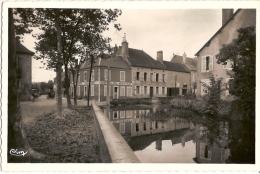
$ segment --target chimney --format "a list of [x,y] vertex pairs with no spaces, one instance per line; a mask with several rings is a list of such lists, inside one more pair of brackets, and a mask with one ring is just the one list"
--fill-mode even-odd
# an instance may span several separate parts
[[116,55],[117,55],[118,48],[116,43],[115,46],[113,50],[113,54]]
[[186,53],[184,51],[183,58],[183,62],[185,65],[186,61]]
[[122,45],[121,54],[124,59],[127,59],[125,58],[129,55],[128,52],[128,42],[126,40],[126,35],[124,32],[123,42],[122,40]]
[[157,51],[157,61],[161,61],[159,62],[163,63],[163,51]]
[[232,9],[222,9],[222,26],[232,17],[233,13],[234,10]]

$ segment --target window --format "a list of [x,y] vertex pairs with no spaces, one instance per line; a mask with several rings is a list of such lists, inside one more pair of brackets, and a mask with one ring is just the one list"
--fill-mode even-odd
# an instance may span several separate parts
[[144,81],[147,81],[147,74],[148,73],[144,72]]
[[132,118],[132,112],[133,111],[129,110],[127,111],[126,112],[126,117],[128,118]]
[[155,129],[158,129],[158,121],[155,121]]
[[91,77],[91,81],[94,81],[94,70],[92,70]]
[[211,56],[203,56],[201,62],[201,72],[206,72],[214,70],[213,69],[213,57]]
[[140,86],[136,86],[136,94],[140,94]]
[[120,81],[125,81],[125,71],[120,71]]
[[136,72],[136,80],[140,80],[140,72]]
[[87,71],[84,71],[84,81],[87,81]]
[[125,133],[125,123],[120,123],[119,130],[120,133]]
[[139,130],[139,123],[136,123],[136,132],[140,131]]
[[132,87],[127,87],[127,96],[132,96]]
[[104,80],[107,80],[108,74],[108,70],[106,68],[104,71]]
[[162,82],[165,82],[165,74],[162,74]]
[[144,93],[145,95],[148,94],[147,91],[147,86],[144,86]]
[[227,61],[223,63],[223,69],[232,69],[233,67],[233,61],[229,60],[227,60]]
[[159,87],[156,87],[156,94],[159,94]]
[[165,87],[162,87],[162,94],[165,94]]
[[153,81],[153,73],[150,73],[150,81]]
[[113,119],[117,119],[118,117],[118,112],[117,111],[113,111]]
[[159,74],[156,74],[156,82],[160,81],[159,80]]
[[209,147],[206,143],[200,143],[200,156],[201,158],[210,160],[211,158],[211,151]]
[[84,96],[87,96],[87,86],[84,86]]
[[120,89],[120,96],[125,96],[125,86],[121,86]]
[[80,96],[80,86],[78,86],[77,89],[77,95]]
[[125,111],[120,111],[120,118],[125,118]]
[[107,85],[104,85],[104,96],[107,96]]
[[91,85],[91,96],[94,96],[94,85]]
[[143,130],[146,131],[146,122],[144,122],[143,125]]

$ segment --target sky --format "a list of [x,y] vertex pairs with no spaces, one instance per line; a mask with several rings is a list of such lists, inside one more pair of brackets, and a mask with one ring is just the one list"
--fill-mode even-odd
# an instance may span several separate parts
[[[120,23],[122,28],[120,31],[116,31],[111,23],[110,30],[104,33],[105,36],[112,38],[111,46],[117,45],[120,46],[125,32],[129,48],[141,49],[155,59],[157,51],[163,51],[163,59],[170,61],[173,54],[182,55],[185,51],[187,57],[194,58],[195,53],[210,39],[221,26],[222,18],[222,9],[155,9],[151,10],[145,9],[122,9],[122,14],[118,19],[116,23]],[[32,81],[35,82],[47,81],[54,78],[56,76],[55,72],[39,68],[43,66],[40,61],[33,59],[32,66]],[[30,50],[35,52],[34,38],[30,35],[25,35],[23,38],[23,44]],[[37,29],[34,33],[38,33]]]

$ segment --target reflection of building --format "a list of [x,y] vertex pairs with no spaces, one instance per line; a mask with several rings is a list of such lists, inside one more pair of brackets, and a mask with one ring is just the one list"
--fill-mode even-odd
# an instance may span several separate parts
[[[17,38],[16,48],[17,66],[17,82],[19,90],[21,93],[22,94],[21,99],[24,100],[30,100],[31,96],[31,92],[32,74],[32,57],[34,54],[35,53],[29,50],[24,46],[20,43],[19,38]],[[22,96],[26,96],[25,98],[23,97]]]
[[160,151],[162,150],[162,138],[158,138],[160,139],[156,140],[156,144],[155,142],[156,146],[156,149]]
[[233,39],[237,38],[238,34],[237,30],[242,27],[245,27],[251,25],[256,26],[256,9],[239,9],[233,14],[233,9],[222,9],[222,25],[219,29],[196,54],[197,58],[197,95],[201,95],[205,94],[201,82],[207,83],[208,85],[209,81],[208,73],[211,72],[219,78],[221,77],[224,78],[224,83],[227,83],[227,87],[225,93],[221,97],[224,99],[233,98],[229,94],[228,88],[232,86],[231,77],[227,73],[232,71],[232,62],[228,61],[224,64],[218,64],[215,55],[218,54],[223,45],[231,43]]

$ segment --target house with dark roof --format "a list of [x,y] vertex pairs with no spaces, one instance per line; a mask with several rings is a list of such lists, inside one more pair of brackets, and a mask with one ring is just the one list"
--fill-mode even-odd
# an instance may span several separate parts
[[[110,97],[110,99],[131,98],[132,96],[132,79],[131,68],[125,60],[119,54],[114,56],[108,56],[105,58],[99,58],[95,59],[90,77],[90,66],[91,64],[89,59],[82,64],[81,65],[78,80],[77,93],[76,96],[85,98],[88,94],[89,80],[91,77],[90,90],[90,99],[98,101],[106,101],[107,97],[107,93]],[[73,84],[71,84],[70,91],[72,97],[74,97],[73,90]],[[73,83],[72,79],[70,83]]]
[[154,59],[149,55],[142,50],[130,48],[128,47],[128,43],[125,36],[124,36],[122,44],[119,48],[117,54],[118,55],[122,56],[125,61],[131,66],[132,72],[133,97],[139,98],[154,97],[162,97],[176,95],[182,95],[187,93],[190,88],[189,75],[190,72],[188,68],[180,63],[167,62],[163,60],[163,51],[157,51],[157,59]]
[[183,55],[184,56],[181,56],[173,54],[173,58],[172,56],[171,62],[178,63],[180,63],[184,65],[189,69],[190,73],[190,80],[192,94],[193,93],[195,94],[197,90],[196,88],[197,84],[196,85],[197,73],[197,59],[195,58],[191,58],[187,57],[185,51]]
[[16,48],[17,66],[17,82],[19,89],[20,94],[21,92],[20,99],[23,100],[30,100],[31,98],[31,93],[32,75],[32,57],[34,54],[35,53],[31,51],[21,44],[18,38],[16,40]]
[[218,64],[215,55],[218,54],[223,45],[231,43],[233,39],[237,38],[238,34],[237,29],[248,26],[256,26],[256,9],[238,9],[234,14],[232,9],[222,9],[222,25],[218,31],[209,39],[195,55],[197,56],[197,89],[198,87],[197,95],[204,95],[205,91],[202,86],[200,82],[209,83],[208,73],[211,72],[217,77],[222,77],[226,85],[226,89],[221,96],[222,99],[232,99],[232,96],[229,95],[229,89],[232,85],[232,77],[227,73],[232,71],[232,62],[228,61],[224,64]]

